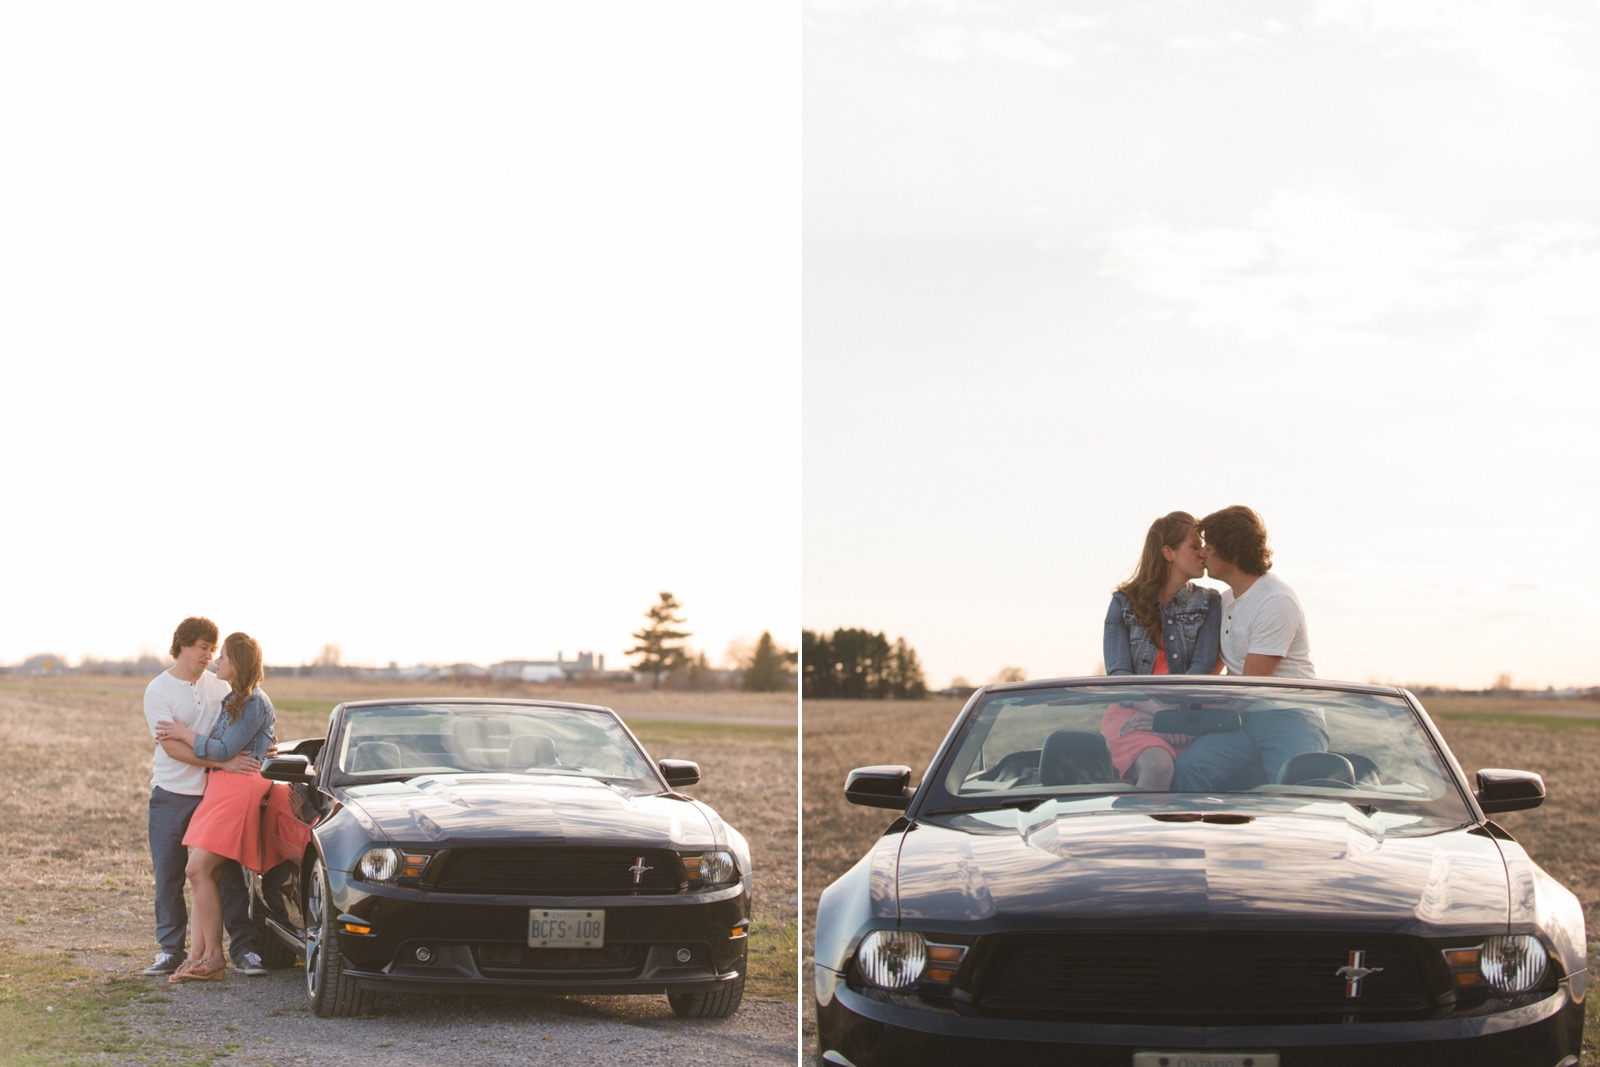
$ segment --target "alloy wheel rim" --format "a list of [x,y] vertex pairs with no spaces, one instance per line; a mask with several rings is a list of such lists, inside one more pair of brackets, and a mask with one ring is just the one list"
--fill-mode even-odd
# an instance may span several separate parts
[[308,893],[306,912],[306,977],[308,992],[313,999],[318,996],[320,984],[319,975],[322,955],[324,903],[322,889],[322,868],[319,860],[313,867],[311,883]]

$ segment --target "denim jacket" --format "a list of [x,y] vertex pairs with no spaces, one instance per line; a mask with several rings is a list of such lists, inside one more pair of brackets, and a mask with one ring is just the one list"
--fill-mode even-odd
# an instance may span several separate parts
[[273,742],[275,715],[270,700],[258,686],[252,693],[236,719],[230,722],[226,709],[226,701],[208,738],[195,737],[193,748],[197,758],[218,761],[224,761],[246,749],[255,759],[262,759]]
[[[1160,609],[1168,670],[1171,674],[1208,674],[1215,672],[1220,652],[1221,621],[1220,594],[1215,590],[1189,582],[1178,590]],[[1104,658],[1106,674],[1151,674],[1160,648],[1134,613],[1126,595],[1119,591],[1113,594],[1104,625]]]

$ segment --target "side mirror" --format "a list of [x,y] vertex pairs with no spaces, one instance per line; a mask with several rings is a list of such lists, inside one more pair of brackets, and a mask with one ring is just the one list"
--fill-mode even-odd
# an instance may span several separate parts
[[1542,804],[1547,794],[1540,774],[1525,771],[1491,768],[1479,770],[1476,775],[1478,787],[1475,795],[1482,810],[1488,814],[1534,808]]
[[309,758],[302,755],[282,755],[265,760],[259,772],[267,780],[285,782],[293,784],[309,784],[315,780],[315,776],[312,772]]
[[325,738],[320,737],[282,741],[277,743],[277,756],[301,755],[314,760],[325,743]]
[[674,787],[694,785],[700,781],[700,770],[697,763],[693,761],[676,759],[660,759],[657,765],[669,785]]
[[911,768],[899,765],[878,765],[859,768],[850,771],[845,784],[845,796],[849,802],[863,806],[885,808],[904,811],[908,808],[913,792],[910,786]]

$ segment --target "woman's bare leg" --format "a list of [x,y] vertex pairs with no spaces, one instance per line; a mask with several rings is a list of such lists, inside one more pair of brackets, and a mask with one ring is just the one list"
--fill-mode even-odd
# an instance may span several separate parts
[[205,962],[211,968],[224,967],[222,911],[218,875],[225,858],[202,849],[191,848],[186,873],[192,889],[193,905],[191,916],[191,959]]
[[1167,791],[1170,787],[1174,770],[1174,760],[1170,752],[1163,748],[1152,747],[1140,753],[1134,761],[1131,768],[1135,777],[1134,785],[1137,789],[1156,791]]

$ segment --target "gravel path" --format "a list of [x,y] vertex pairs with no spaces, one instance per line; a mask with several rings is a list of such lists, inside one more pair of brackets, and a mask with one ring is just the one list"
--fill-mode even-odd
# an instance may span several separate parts
[[130,1030],[143,1035],[172,1035],[175,1061],[211,1051],[223,1064],[334,1067],[456,1064],[491,1067],[545,1063],[590,1067],[669,1065],[794,1065],[797,1061],[797,1021],[793,1002],[746,997],[736,1015],[726,1020],[678,1019],[661,996],[619,997],[591,996],[519,998],[382,994],[375,1014],[351,1019],[317,1019],[305,1003],[302,967],[253,978],[230,973],[226,982],[167,987],[164,979],[148,979],[157,997],[121,1012]]
[[[349,1019],[320,1019],[312,1013],[306,1000],[303,966],[298,965],[251,978],[230,970],[225,982],[170,985],[164,977],[135,978],[148,986],[152,996],[111,1012],[130,1035],[156,1039],[125,1056],[105,1053],[82,1062],[123,1067],[163,1067],[204,1063],[258,1067],[438,1067],[499,1067],[544,1063],[575,1067],[653,1067],[670,1064],[692,1067],[795,1067],[799,1058],[799,1021],[796,1000],[746,996],[736,1014],[723,1021],[675,1017],[664,996],[458,996],[380,993],[373,1014]],[[142,902],[124,901],[103,909],[97,917],[112,938],[86,944],[83,934],[96,925],[65,914],[38,913],[28,925],[29,951],[53,953],[91,975],[133,977],[152,957],[132,932],[143,914]],[[171,1057],[152,1056],[150,1049],[170,1046]]]

